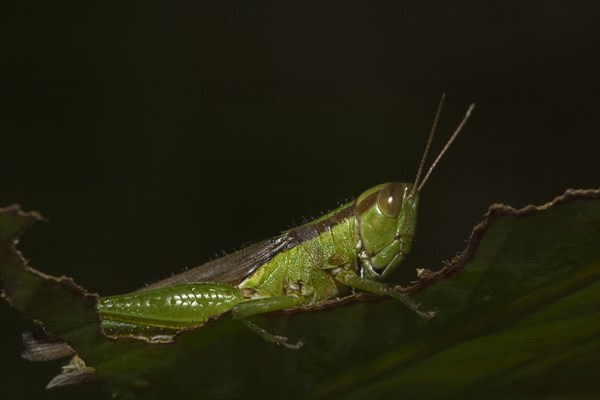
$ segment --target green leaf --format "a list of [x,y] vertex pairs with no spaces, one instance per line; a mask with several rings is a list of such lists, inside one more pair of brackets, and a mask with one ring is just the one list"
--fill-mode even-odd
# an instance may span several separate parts
[[29,267],[13,246],[24,230],[41,217],[35,213],[24,213],[14,206],[0,212],[0,236],[3,256],[0,265],[6,300],[26,316],[43,324],[49,333],[71,345],[87,366],[77,370],[88,375],[93,372],[116,397],[175,398],[288,398],[433,398],[532,397],[597,398],[600,394],[597,378],[600,374],[600,190],[572,190],[542,207],[530,206],[518,211],[503,205],[492,205],[484,221],[475,228],[465,251],[439,272],[421,271],[423,279],[409,289],[425,309],[438,308],[437,318],[424,322],[395,301],[358,295],[303,312],[293,311],[258,317],[254,320],[271,331],[305,341],[305,347],[295,352],[265,342],[226,315],[199,329],[182,332],[172,344],[151,344],[129,339],[110,340],[100,333],[95,308],[96,295],[87,293],[68,278],[52,278]]

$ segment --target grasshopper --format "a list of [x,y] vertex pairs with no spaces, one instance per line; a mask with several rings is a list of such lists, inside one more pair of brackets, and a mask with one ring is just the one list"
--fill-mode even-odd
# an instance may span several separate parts
[[391,182],[378,185],[366,190],[355,200],[347,203],[315,220],[284,232],[275,237],[253,245],[221,258],[143,288],[133,293],[99,298],[97,305],[102,328],[106,335],[114,337],[130,336],[150,341],[160,342],[168,332],[199,326],[227,311],[267,341],[293,349],[301,348],[302,342],[290,343],[286,337],[273,335],[248,319],[254,315],[308,306],[346,295],[353,289],[396,299],[425,319],[433,318],[436,312],[419,310],[419,306],[409,297],[382,283],[403,261],[411,249],[415,232],[420,193],[433,170],[462,129],[474,108],[472,103],[462,120],[425,175],[423,181],[419,182],[439,119],[445,96],[442,95],[414,183]]

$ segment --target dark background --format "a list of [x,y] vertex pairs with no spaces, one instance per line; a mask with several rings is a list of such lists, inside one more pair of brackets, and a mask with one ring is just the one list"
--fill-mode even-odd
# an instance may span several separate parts
[[[0,37],[1,80],[0,207],[19,202],[25,210],[38,210],[51,221],[35,225],[19,246],[35,267],[53,275],[69,275],[87,289],[104,295],[121,293],[202,263],[222,250],[230,251],[245,243],[262,239],[329,210],[371,186],[389,180],[413,180],[441,92],[447,92],[447,101],[433,151],[437,153],[472,101],[478,104],[471,120],[422,193],[416,248],[394,280],[405,283],[415,278],[414,268],[425,266],[434,269],[463,249],[471,230],[494,201],[519,207],[547,202],[570,188],[600,187],[598,92],[599,5],[590,1],[475,1],[455,2],[381,1],[173,2],[3,1]],[[20,359],[20,332],[29,324],[2,301],[0,398],[58,398],[99,395],[96,386],[48,392],[43,387],[64,362],[33,364]]]

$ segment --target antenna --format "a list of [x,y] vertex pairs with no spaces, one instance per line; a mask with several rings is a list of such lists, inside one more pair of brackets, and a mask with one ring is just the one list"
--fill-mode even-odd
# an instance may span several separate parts
[[433,137],[435,133],[441,112],[445,98],[445,93],[443,93],[440,100],[429,136],[417,173],[412,192],[413,195],[418,185],[418,181],[421,175],[432,141]]
[[471,113],[476,105],[474,103],[470,105],[461,122],[452,135],[438,156],[432,164],[424,178],[422,182],[416,190],[420,192],[432,172],[442,157],[448,149],[452,143],[461,131],[464,126],[469,118]]

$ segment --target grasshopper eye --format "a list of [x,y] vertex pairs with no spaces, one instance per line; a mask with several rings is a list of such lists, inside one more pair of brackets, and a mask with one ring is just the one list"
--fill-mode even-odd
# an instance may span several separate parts
[[390,183],[380,190],[377,201],[378,207],[383,214],[391,218],[395,218],[399,216],[403,201],[406,189],[407,188],[403,185],[395,183]]

